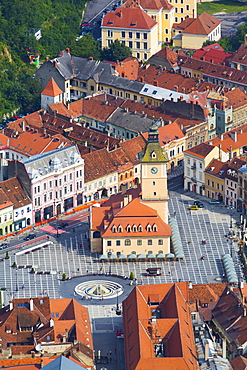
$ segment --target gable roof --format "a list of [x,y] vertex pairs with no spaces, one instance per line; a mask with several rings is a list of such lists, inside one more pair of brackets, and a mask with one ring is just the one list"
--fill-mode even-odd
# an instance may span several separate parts
[[237,109],[246,105],[247,105],[247,95],[242,89],[238,88],[226,92],[224,95],[228,98],[228,99],[233,109]]
[[232,54],[230,53],[228,53],[223,50],[218,49],[218,44],[213,44],[217,46],[217,48],[216,49],[212,48],[206,49],[206,47],[196,50],[192,57],[192,58],[200,60],[202,60],[216,64],[224,64],[231,58]]
[[14,209],[17,209],[23,206],[30,204],[31,202],[30,198],[28,196],[25,191],[22,187],[20,181],[15,177],[4,181],[0,182],[0,189],[2,189],[5,193],[10,201],[13,203]]
[[166,0],[139,0],[139,2],[142,8],[146,10],[161,10],[159,9],[165,10],[169,10],[173,9],[173,5],[171,4]]
[[205,158],[215,147],[212,145],[206,143],[202,143],[198,145],[186,150],[185,153],[188,153],[201,158]]
[[[126,370],[139,370],[143,369],[148,370],[155,369],[160,370],[167,368],[174,370],[179,369],[188,370],[197,369],[197,365],[193,332],[189,308],[187,303],[188,299],[188,293],[187,282],[173,284],[162,284],[146,285],[135,287],[123,303],[125,342],[125,356]],[[160,343],[160,338],[165,347],[165,356],[155,357],[155,344]],[[156,310],[160,310],[155,320],[151,319],[152,315],[151,312],[156,312]]]
[[230,363],[233,369],[234,370],[246,370],[247,368],[247,360],[246,358],[242,356],[237,356],[239,357],[235,357],[235,358],[230,360]]
[[75,370],[83,370],[81,369],[86,367],[84,366],[63,356],[60,356],[54,360],[45,366],[44,365],[43,369],[48,370],[68,370],[66,369]]
[[233,56],[231,60],[232,61],[239,64],[247,65],[247,45],[243,44],[242,44]]
[[132,2],[130,7],[130,3],[126,2],[122,7],[118,8],[113,12],[108,12],[103,19],[102,24],[102,28],[112,28],[131,29],[146,30],[150,30],[157,25],[157,22],[149,16],[138,6],[132,7]]
[[191,34],[206,35],[210,34],[221,22],[221,21],[209,14],[205,12],[204,12],[197,18],[186,27],[183,31],[183,33]]
[[223,179],[226,177],[226,172],[228,168],[228,164],[223,162],[219,160],[214,158],[206,168],[204,172],[206,173],[217,177]]
[[9,199],[7,195],[5,194],[4,190],[0,188],[0,210],[3,209],[13,206],[13,204]]
[[61,94],[63,94],[63,91],[59,88],[57,84],[53,78],[50,78],[50,79],[47,84],[47,85],[43,91],[42,90],[41,95],[52,96],[50,97],[55,97]]

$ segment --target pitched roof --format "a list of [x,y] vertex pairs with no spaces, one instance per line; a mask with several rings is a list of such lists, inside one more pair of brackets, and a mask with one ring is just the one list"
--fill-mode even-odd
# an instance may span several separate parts
[[53,97],[55,97],[61,94],[63,94],[63,91],[59,88],[57,84],[53,78],[50,78],[50,79],[47,84],[47,85],[43,91],[42,90],[41,95],[45,95]]
[[[162,126],[158,128],[159,136],[159,140],[160,146],[164,146],[165,145],[171,141],[179,139],[184,137],[185,136],[180,128],[178,123],[175,121],[167,125]],[[143,134],[144,138],[146,139],[148,138],[148,134],[147,132]]]
[[81,365],[78,363],[67,358],[63,356],[60,356],[45,366],[44,365],[43,369],[48,370],[68,370],[66,369],[75,370],[80,370],[83,368],[85,368],[85,366]]
[[242,356],[237,356],[239,357],[235,357],[235,358],[230,360],[230,363],[233,369],[234,370],[246,370],[247,368],[247,360],[246,358]]
[[238,88],[236,88],[225,93],[225,95],[228,99],[233,109],[237,109],[246,105],[247,103],[247,95],[242,89]]
[[127,29],[150,30],[157,25],[157,22],[149,16],[139,7],[127,7],[130,3],[125,3],[122,7],[118,8],[113,12],[108,12],[103,19],[102,24],[102,28],[116,28]]
[[0,210],[3,209],[13,206],[13,203],[9,200],[8,196],[4,193],[4,190],[0,188]]
[[208,145],[209,142],[211,144],[209,145],[218,146],[220,145],[222,150],[226,153],[230,152],[231,149],[234,150],[238,149],[246,145],[247,141],[247,124],[243,124],[243,125],[228,131],[219,136],[216,136],[210,140],[206,143],[204,144]]
[[[154,369],[161,370],[167,367],[172,370],[181,369],[197,369],[197,365],[193,332],[189,308],[187,304],[188,296],[187,282],[173,284],[159,284],[139,286],[133,289],[123,303],[125,342],[125,356],[126,370],[139,370],[143,369],[148,370]],[[161,351],[161,356],[155,356],[155,344],[159,345],[160,341],[165,345],[165,354]],[[157,315],[155,320],[151,320],[152,316],[151,311],[155,313],[157,309]]]
[[236,63],[243,64],[243,65],[247,65],[247,45],[243,44],[242,44],[233,56],[231,60],[232,61]]
[[206,168],[204,172],[217,177],[223,179],[226,177],[226,173],[228,168],[228,164],[221,161],[217,159],[213,159],[210,163]]
[[183,33],[194,34],[203,35],[207,35],[213,31],[221,22],[221,21],[209,14],[205,12],[204,12],[190,24],[183,30]]
[[17,209],[23,206],[30,204],[31,202],[30,198],[28,196],[25,191],[22,187],[20,181],[15,177],[4,181],[0,182],[0,189],[2,189],[5,193],[10,201],[13,203],[14,209]]
[[202,143],[198,145],[193,147],[194,148],[187,149],[185,152],[201,158],[205,158],[214,148],[214,146],[206,143]]
[[171,5],[167,0],[139,0],[139,2],[142,8],[146,10],[161,10],[159,9],[167,10],[171,10],[173,7],[172,3]]
[[[206,50],[206,47],[196,50],[192,57],[192,58],[200,60],[202,60],[216,64],[224,64],[231,58],[232,54],[230,53],[225,52],[224,50],[214,49],[213,48],[207,49]],[[214,45],[219,45],[217,44],[216,44]]]

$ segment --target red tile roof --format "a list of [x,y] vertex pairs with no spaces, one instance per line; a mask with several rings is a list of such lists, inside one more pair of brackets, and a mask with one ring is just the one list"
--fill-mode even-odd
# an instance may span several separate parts
[[239,64],[247,65],[247,45],[243,44],[242,44],[233,56],[231,60],[232,61]]
[[209,14],[205,12],[204,12],[183,30],[183,33],[193,34],[202,35],[207,35],[213,31],[221,22],[221,21]]
[[[179,139],[185,136],[180,128],[178,123],[175,121],[171,123],[158,128],[159,134],[159,142],[161,146],[163,146],[171,141]],[[148,133],[144,133],[143,135],[146,140],[148,137]]]
[[242,356],[237,356],[239,357],[235,357],[235,358],[230,360],[230,363],[233,369],[234,370],[247,370],[247,359]]
[[233,109],[234,110],[244,106],[247,104],[247,94],[244,93],[240,88],[236,88],[236,89],[228,91],[224,95],[228,98],[229,102]]
[[214,148],[214,146],[207,143],[202,143],[198,145],[185,151],[185,153],[188,153],[201,158],[205,158]]
[[57,84],[53,78],[50,78],[50,79],[47,84],[45,88],[41,93],[43,95],[52,96],[50,97],[55,97],[61,94],[63,94],[63,91],[59,88]]
[[[197,369],[197,364],[193,332],[189,307],[187,303],[188,299],[188,282],[173,284],[164,284],[139,286],[133,289],[123,303],[125,343],[125,360],[126,370],[152,370],[150,369],[161,370],[168,368],[171,370],[184,369]],[[164,356],[156,357],[155,354],[154,344],[164,343]],[[152,320],[152,314],[155,310],[159,310],[156,320]]]
[[102,27],[111,28],[130,29],[147,30],[151,30],[158,23],[147,15],[136,3],[131,0],[124,3],[122,7],[118,8],[113,12],[108,12],[103,19],[102,23]]
[[4,192],[4,190],[0,188],[0,210],[7,208],[11,206],[13,206],[13,204],[8,197]]
[[247,141],[247,124],[245,124],[238,127],[228,131],[223,134],[219,136],[217,136],[210,140],[205,143],[207,146],[210,142],[210,145],[217,146],[221,145],[221,149],[226,153],[227,153],[231,150],[230,149],[234,150],[242,147],[246,145]]
[[205,47],[200,49],[199,49],[193,54],[192,58],[209,62],[216,64],[224,65],[232,56],[232,54],[230,53],[225,52],[221,50],[211,48],[207,50]]
[[213,159],[210,163],[206,168],[204,172],[222,179],[224,179],[226,175],[226,172],[228,168],[228,164],[217,159]]
[[139,3],[143,9],[148,10],[159,10],[161,9],[166,10],[170,10],[173,8],[172,4],[171,4],[166,0],[139,0]]
[[0,189],[2,189],[8,198],[11,203],[13,203],[14,209],[16,209],[29,204],[32,203],[30,199],[23,188],[22,188],[21,184],[18,179],[16,177],[0,182]]

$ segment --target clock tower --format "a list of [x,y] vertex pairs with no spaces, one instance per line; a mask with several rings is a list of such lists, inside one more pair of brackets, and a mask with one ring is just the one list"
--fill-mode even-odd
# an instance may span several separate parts
[[149,129],[148,137],[148,141],[143,153],[141,160],[141,175],[142,197],[142,203],[156,210],[159,215],[165,223],[168,223],[168,201],[169,199],[167,185],[167,177],[166,164],[168,160],[165,156],[159,143],[159,133],[156,124],[153,123]]

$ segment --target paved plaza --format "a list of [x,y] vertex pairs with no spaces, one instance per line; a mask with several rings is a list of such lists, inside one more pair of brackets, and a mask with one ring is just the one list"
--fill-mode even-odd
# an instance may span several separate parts
[[[117,329],[122,328],[122,317],[116,316],[116,297],[108,300],[86,300],[74,293],[75,286],[87,280],[100,279],[114,280],[123,286],[124,293],[117,298],[121,309],[121,303],[133,287],[129,285],[129,280],[108,275],[128,276],[133,272],[138,284],[145,284],[168,283],[182,281],[191,281],[195,284],[202,283],[209,283],[225,281],[224,271],[222,261],[222,255],[229,252],[232,256],[239,280],[244,280],[237,252],[237,245],[226,238],[232,220],[233,226],[240,216],[234,209],[229,216],[229,210],[223,205],[216,204],[212,205],[204,198],[192,193],[181,190],[175,191],[170,191],[169,214],[177,220],[185,256],[185,261],[159,262],[126,262],[103,263],[98,260],[99,255],[90,253],[88,242],[88,210],[73,216],[68,220],[69,226],[57,238],[52,228],[44,228],[38,231],[40,242],[32,241],[19,250],[20,240],[11,241],[12,248],[8,248],[9,259],[4,259],[6,250],[0,251],[0,288],[7,288],[3,293],[3,301],[6,305],[11,298],[43,296],[47,295],[51,298],[74,298],[84,305],[88,306],[94,339],[95,355],[99,349],[102,355],[112,356],[111,361],[106,366],[108,370],[115,369],[124,370],[123,349],[123,339],[117,339],[115,334]],[[146,276],[146,268],[153,266],[161,267],[162,272],[161,276],[153,277]],[[194,200],[199,200],[203,201],[205,208],[192,211],[188,210],[189,205],[193,204]],[[73,279],[63,282],[62,273]],[[47,247],[38,248],[39,243],[44,243],[47,239]],[[15,261],[19,268],[11,267]],[[32,268],[36,270],[34,274],[30,273]],[[97,365],[97,369],[101,369],[102,365]],[[206,244],[202,244],[202,240],[206,240]],[[29,250],[36,245],[35,250]],[[22,254],[17,254],[21,250]]]

